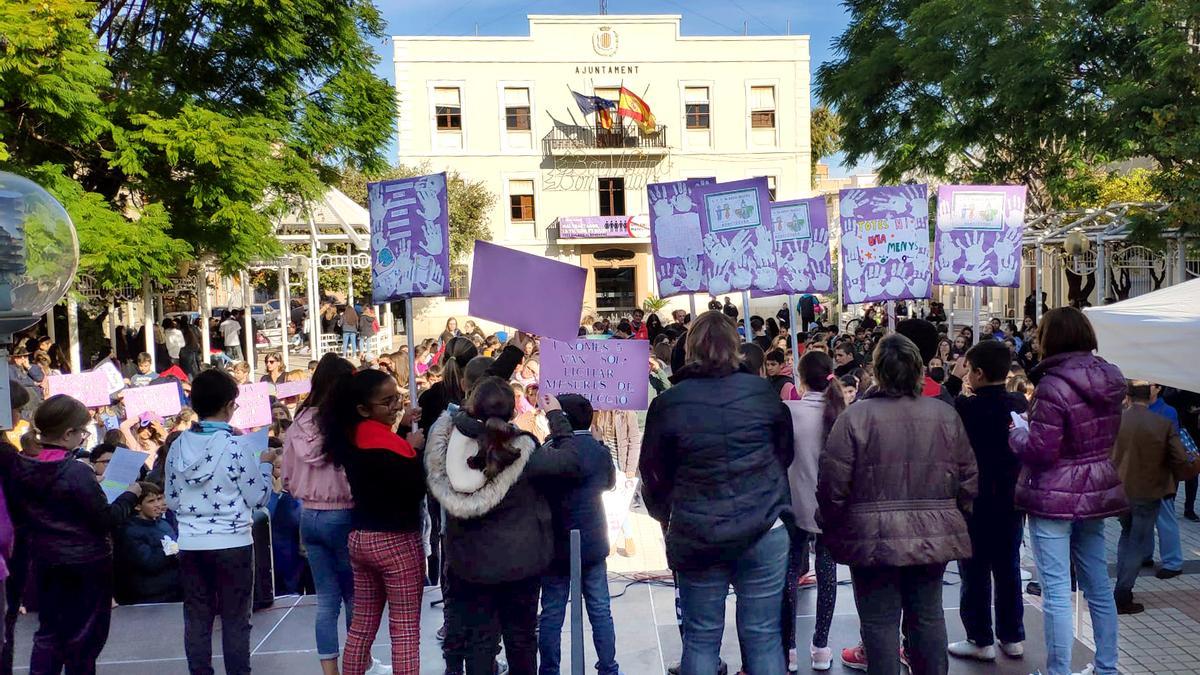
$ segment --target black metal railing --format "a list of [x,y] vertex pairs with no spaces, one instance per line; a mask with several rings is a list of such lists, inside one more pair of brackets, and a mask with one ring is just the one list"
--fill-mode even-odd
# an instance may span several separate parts
[[659,126],[652,134],[645,134],[633,126],[616,125],[610,130],[589,126],[555,125],[549,134],[543,138],[544,154],[573,150],[619,149],[632,149],[667,148],[666,126]]

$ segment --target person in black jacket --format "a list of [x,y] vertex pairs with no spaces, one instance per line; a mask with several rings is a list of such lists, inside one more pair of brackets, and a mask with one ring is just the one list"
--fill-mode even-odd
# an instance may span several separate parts
[[182,598],[178,556],[178,530],[176,525],[165,517],[168,512],[162,488],[151,482],[142,482],[140,498],[135,508],[135,515],[118,531],[115,544],[116,572],[116,600],[121,604],[180,602]]
[[543,493],[549,479],[578,478],[581,474],[578,452],[567,446],[554,451],[539,450],[535,439],[510,424],[516,404],[512,386],[498,377],[487,377],[475,385],[463,410],[441,417],[429,432],[425,460],[429,491],[447,511],[444,544],[447,582],[444,587],[448,634],[465,638],[466,675],[493,675],[502,632],[511,675],[535,675],[537,665],[536,622],[540,580],[554,558],[552,515]]
[[539,675],[557,675],[559,671],[562,631],[570,588],[570,530],[579,530],[582,573],[582,591],[592,630],[592,637],[598,660],[597,671],[600,675],[617,675],[615,630],[611,614],[606,561],[609,550],[606,516],[601,495],[615,487],[616,471],[609,448],[591,436],[593,408],[587,399],[577,394],[565,394],[558,397],[557,404],[546,403],[551,436],[542,452],[578,452],[582,474],[580,478],[557,486],[548,496],[553,514],[555,554],[551,568],[541,581],[541,610],[538,633],[541,662]]
[[[5,477],[4,491],[14,509],[14,518],[27,529],[31,556],[35,573],[40,623],[33,642],[30,673],[82,673],[95,672],[95,663],[108,638],[113,594],[113,563],[111,533],[130,516],[141,490],[136,482],[110,504],[100,487],[92,467],[70,457],[56,461],[42,462],[0,451],[0,474]],[[33,418],[43,447],[73,451],[85,443],[91,418],[83,404],[61,393],[42,402]]]
[[683,649],[681,675],[710,675],[718,671],[727,591],[731,583],[738,594],[739,638],[746,661],[742,668],[755,675],[780,675],[786,672],[780,621],[789,542],[786,526],[793,518],[786,472],[794,453],[790,414],[767,380],[739,370],[738,336],[733,321],[712,310],[697,318],[686,336],[686,365],[672,376],[676,385],[656,397],[649,409],[640,460],[643,501],[651,516],[666,525],[667,562],[677,575],[683,614]]
[[[959,562],[961,585],[960,615],[968,640],[949,644],[949,654],[960,657],[991,661],[996,658],[995,639],[999,640],[1000,648],[1007,656],[1016,657],[1023,655],[1023,602],[1020,585],[1020,548],[1023,531],[1022,519],[1014,504],[1014,495],[1021,466],[1007,443],[1012,414],[1025,412],[1026,402],[1023,395],[1007,391],[1005,386],[1012,359],[1011,352],[1004,343],[991,340],[974,345],[965,356],[965,367],[960,367],[960,375],[973,392],[971,396],[957,396],[955,405],[968,435],[979,468],[979,492],[967,522],[974,556]],[[993,634],[992,611],[993,601],[995,609],[995,630]]]

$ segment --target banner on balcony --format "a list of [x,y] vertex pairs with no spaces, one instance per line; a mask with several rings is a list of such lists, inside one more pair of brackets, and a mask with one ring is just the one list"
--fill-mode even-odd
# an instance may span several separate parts
[[935,243],[935,278],[939,284],[956,284],[972,286],[1018,287],[1020,283],[1021,257],[1026,193],[1026,186],[960,186],[939,186]]
[[700,223],[706,262],[704,269],[709,293],[716,295],[732,291],[776,289],[778,276],[773,236],[770,219],[770,203],[768,181],[764,176],[745,180],[707,185],[696,189],[692,197],[700,204]]
[[443,296],[448,294],[450,273],[449,264],[448,198],[446,173],[435,174],[367,184],[371,235],[372,300],[375,305],[411,297]]
[[839,207],[842,254],[842,279],[846,303],[864,303],[888,300],[929,298],[931,272],[927,185],[907,185],[903,186],[840,190]]
[[694,190],[716,182],[714,178],[695,178],[679,181],[647,185],[648,202],[650,206],[649,223],[651,240],[660,297],[665,298],[677,295],[703,292],[707,290],[704,268],[707,259],[700,223],[699,204],[693,197]]
[[776,287],[769,289],[762,289],[751,297],[762,297],[781,294],[830,292],[833,288],[830,258],[828,221],[824,196],[812,198],[770,203],[769,211],[774,242],[774,251],[778,273]]
[[557,219],[560,238],[569,239],[610,238],[614,239],[629,238],[645,238],[650,236],[649,217],[644,214],[636,216],[561,216]]

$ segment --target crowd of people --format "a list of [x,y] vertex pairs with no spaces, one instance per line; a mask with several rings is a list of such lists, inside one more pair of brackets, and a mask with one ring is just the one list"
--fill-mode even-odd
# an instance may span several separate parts
[[[1117,614],[1139,612],[1132,586],[1159,533],[1163,579],[1179,574],[1183,563],[1173,498],[1179,481],[1190,479],[1185,518],[1194,514],[1196,395],[1132,381],[1094,354],[1097,342],[1085,315],[1071,308],[953,331],[936,306],[922,318],[888,317],[877,307],[843,330],[825,323],[818,299],[808,296],[799,307],[800,326],[789,326],[789,311],[741,323],[737,306],[714,299],[705,313],[583,318],[580,337],[650,341],[648,411],[595,411],[583,395],[541,395],[539,339],[524,333],[485,333],[475,322],[449,320],[443,332],[408,349],[362,343],[376,328],[370,308],[322,311],[322,329],[340,327],[346,356],[330,354],[285,373],[279,353],[265,354],[263,383],[310,381],[308,393],[273,399],[266,449],[251,445],[252,430],[231,427],[239,386],[249,380],[238,315],[217,322],[223,356],[200,357],[197,326],[163,322],[160,369],[145,352],[113,355],[129,387],[175,381],[184,407],[175,417],[125,416],[119,391],[109,406],[90,408],[65,395],[47,396],[45,377],[66,365],[52,340],[30,336],[12,349],[14,427],[0,452],[0,575],[6,576],[6,643],[0,674],[13,671],[13,629],[21,611],[38,611],[31,673],[91,672],[107,638],[112,603],[182,602],[189,672],[212,674],[212,622],[220,616],[225,671],[248,674],[250,613],[283,593],[315,593],[314,642],[324,674],[418,674],[421,603],[429,588],[440,585],[445,623],[438,632],[447,674],[556,675],[569,588],[570,530],[580,531],[583,592],[601,674],[620,673],[608,586],[607,557],[636,551],[629,521],[611,542],[602,497],[621,478],[641,480],[640,504],[661,526],[679,600],[683,675],[718,673],[728,589],[737,595],[741,671],[753,675],[830,669],[836,658],[830,639],[839,564],[849,567],[863,639],[836,654],[845,665],[872,673],[947,673],[950,656],[987,661],[1024,655],[1021,547],[1029,541],[1045,610],[1045,674],[1071,675],[1073,579],[1088,601],[1096,650],[1092,673],[1117,673]],[[119,446],[149,453],[140,478],[110,503],[99,483]],[[942,599],[946,566],[958,562],[965,641],[948,643]],[[817,588],[816,619],[811,635],[797,635],[795,594],[810,583]],[[1104,557],[1103,523],[1119,516],[1122,529],[1114,588]],[[371,647],[386,611],[391,641],[391,666],[371,658]]]

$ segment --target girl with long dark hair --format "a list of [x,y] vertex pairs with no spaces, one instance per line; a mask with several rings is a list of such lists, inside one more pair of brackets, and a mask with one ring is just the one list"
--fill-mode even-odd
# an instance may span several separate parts
[[424,436],[417,430],[402,438],[392,431],[399,418],[402,428],[409,428],[416,413],[411,409],[400,415],[401,395],[394,378],[376,369],[338,375],[332,393],[321,404],[319,416],[326,455],[345,471],[353,501],[348,545],[354,581],[352,620],[348,630],[343,665],[344,675],[361,675],[376,668],[369,653],[387,604],[394,672],[403,675],[419,675],[419,625],[424,576],[421,505],[425,495],[424,476],[418,451],[424,444]]
[[809,543],[815,543],[817,590],[816,618],[810,650],[812,669],[822,671],[831,669],[833,654],[827,643],[836,599],[836,566],[829,551],[820,539],[821,532],[815,521],[818,462],[830,430],[847,405],[840,381],[834,375],[834,360],[823,352],[811,351],[805,353],[798,362],[800,400],[785,402],[790,412],[795,450],[794,458],[788,469],[788,480],[792,496],[792,509],[796,522],[796,534],[793,538],[785,591],[783,622],[785,647],[789,650],[789,670],[796,670],[798,658],[796,651],[795,601],[800,579],[807,565]]

